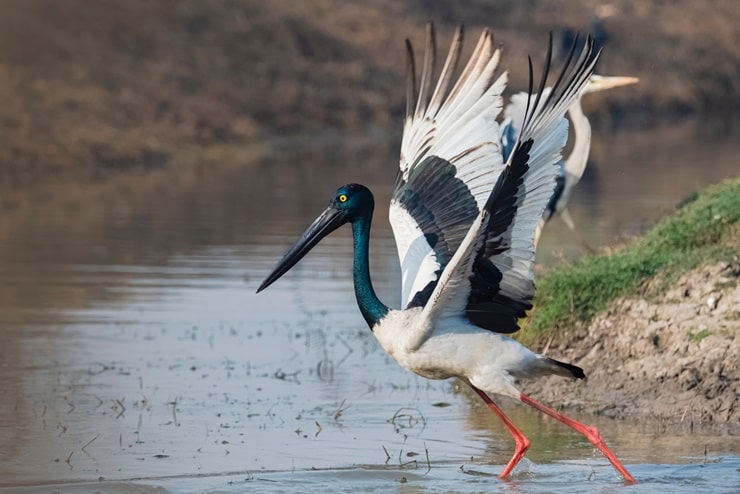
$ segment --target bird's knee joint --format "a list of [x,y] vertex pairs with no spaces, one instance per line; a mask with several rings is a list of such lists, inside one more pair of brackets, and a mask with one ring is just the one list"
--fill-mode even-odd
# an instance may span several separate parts
[[599,431],[596,427],[588,426],[587,428],[588,438],[592,444],[596,445],[600,445],[605,443],[605,442]]
[[516,438],[516,440],[517,450],[523,454],[524,453],[529,450],[530,444],[531,444],[529,439],[525,436],[523,436]]

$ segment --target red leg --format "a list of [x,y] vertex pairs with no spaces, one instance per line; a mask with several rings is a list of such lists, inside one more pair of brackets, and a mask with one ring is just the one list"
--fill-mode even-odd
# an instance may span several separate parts
[[596,447],[601,451],[625,479],[629,483],[636,483],[636,481],[623,465],[620,461],[608,447],[597,429],[570,418],[545,405],[534,400],[527,395],[521,394],[520,397],[521,401],[550,416],[560,421],[582,434]]
[[524,456],[530,445],[530,441],[523,434],[494,402],[481,390],[471,385],[472,389],[480,396],[491,410],[500,418],[511,434],[515,442],[515,452],[503,471],[498,478],[505,479],[510,474],[513,469]]

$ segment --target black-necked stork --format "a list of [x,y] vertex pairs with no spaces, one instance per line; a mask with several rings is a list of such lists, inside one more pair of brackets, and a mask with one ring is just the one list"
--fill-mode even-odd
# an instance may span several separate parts
[[[495,48],[491,31],[485,30],[461,75],[454,79],[463,39],[462,27],[457,30],[437,83],[433,86],[435,55],[434,29],[429,25],[424,64],[417,89],[412,47],[407,40],[408,65],[407,106],[399,168],[390,208],[390,220],[396,240],[402,274],[402,310],[391,309],[380,301],[372,286],[369,271],[369,237],[374,205],[373,193],[361,184],[349,184],[338,188],[325,210],[307,229],[256,291],[260,292],[282,276],[324,237],[345,223],[352,223],[354,248],[354,287],[359,309],[382,347],[404,368],[432,380],[457,377],[469,385],[502,420],[516,441],[515,453],[499,477],[506,478],[528,450],[529,441],[487,394],[505,395],[521,401],[579,431],[602,452],[629,483],[635,481],[594,428],[578,422],[518,391],[516,380],[553,374],[580,379],[586,377],[580,368],[534,352],[504,334],[516,332],[517,322],[533,304],[534,288],[535,231],[555,186],[568,126],[565,113],[587,85],[598,57],[589,38],[577,57],[574,48],[548,94],[543,97],[550,68],[552,40],[536,97],[530,96],[518,136],[508,159],[503,158],[498,120],[508,75],[495,76],[501,50]],[[529,95],[534,95],[531,61]]]
[[[576,228],[567,208],[567,204],[574,188],[583,176],[589,157],[591,141],[591,126],[582,109],[581,100],[584,95],[636,83],[640,80],[635,77],[607,77],[594,74],[590,78],[568,110],[567,114],[571,122],[574,137],[572,150],[567,158],[559,162],[560,172],[556,180],[555,190],[546,207],[536,233],[535,242],[536,244],[544,224],[554,216],[558,214],[571,230]],[[520,92],[512,96],[504,111],[504,120],[501,127],[501,134],[504,159],[508,158],[515,142],[525,115],[529,94],[525,92]],[[544,97],[549,93],[550,88],[545,88]]]

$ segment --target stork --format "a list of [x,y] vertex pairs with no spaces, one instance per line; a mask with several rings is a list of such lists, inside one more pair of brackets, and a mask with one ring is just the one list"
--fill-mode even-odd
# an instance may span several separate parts
[[[574,137],[573,146],[567,158],[559,162],[560,171],[556,181],[556,188],[546,207],[537,230],[534,243],[537,244],[543,227],[554,215],[558,215],[572,231],[575,225],[569,212],[567,205],[574,188],[582,177],[587,165],[590,151],[591,139],[591,127],[581,105],[581,100],[585,95],[609,89],[637,83],[639,79],[635,77],[621,76],[603,76],[594,74],[590,78],[568,110],[567,114],[572,124]],[[505,119],[501,127],[501,137],[504,159],[510,154],[523,121],[529,96],[527,92],[521,92],[512,96],[504,111]],[[545,88],[545,97],[549,92],[551,88]]]
[[535,230],[554,189],[568,126],[565,114],[587,84],[599,55],[589,37],[577,56],[575,44],[546,97],[545,93],[552,55],[552,36],[538,89],[534,92],[532,63],[529,59],[529,97],[519,133],[507,160],[501,151],[499,117],[508,73],[495,77],[501,51],[494,47],[492,32],[486,28],[462,73],[455,78],[463,40],[463,28],[457,28],[438,81],[433,85],[436,46],[433,26],[427,28],[426,53],[418,87],[412,47],[407,39],[407,101],[400,161],[389,212],[402,272],[402,309],[391,309],[378,299],[371,282],[369,270],[369,238],[375,198],[367,187],[352,183],[338,188],[325,208],[257,289],[262,291],[287,272],[323,238],[346,223],[351,223],[354,249],[353,271],[354,289],[360,312],[383,349],[404,368],[428,379],[458,378],[471,387],[503,422],[515,441],[515,452],[499,476],[506,479],[529,448],[530,442],[489,396],[493,394],[514,398],[574,428],[600,450],[629,484],[636,481],[607,446],[597,429],[576,421],[518,391],[517,380],[553,374],[583,380],[583,369],[534,352],[506,335],[518,330],[517,321],[531,308],[534,291]]

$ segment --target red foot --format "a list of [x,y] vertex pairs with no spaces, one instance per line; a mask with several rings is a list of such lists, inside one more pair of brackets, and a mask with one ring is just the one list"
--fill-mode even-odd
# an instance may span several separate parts
[[534,400],[527,395],[521,394],[520,397],[521,401],[548,415],[562,422],[585,436],[594,446],[600,450],[625,479],[628,483],[632,484],[637,483],[635,479],[626,469],[617,457],[608,447],[597,429],[594,427],[586,425],[566,416],[547,406]]
[[471,385],[472,389],[479,395],[493,412],[500,418],[511,434],[515,442],[515,450],[512,457],[498,478],[506,479],[514,468],[525,455],[530,446],[530,442],[527,437],[523,434],[494,402],[481,390]]

